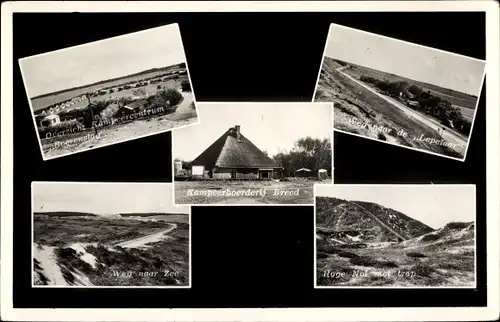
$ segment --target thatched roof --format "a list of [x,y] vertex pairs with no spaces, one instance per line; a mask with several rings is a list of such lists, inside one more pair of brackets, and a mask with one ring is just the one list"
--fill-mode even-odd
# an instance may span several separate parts
[[211,145],[196,158],[192,161],[192,165],[203,165],[207,169],[211,169],[215,167],[226,168],[280,168],[274,161],[265,154],[249,140],[239,132],[239,126],[235,126],[230,128]]

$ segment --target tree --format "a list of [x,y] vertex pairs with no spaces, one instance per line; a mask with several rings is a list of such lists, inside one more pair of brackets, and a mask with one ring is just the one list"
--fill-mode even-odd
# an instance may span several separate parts
[[191,90],[191,85],[189,81],[187,80],[186,80],[181,83],[181,85],[182,91],[186,92],[190,92]]
[[296,141],[293,149],[288,152],[281,152],[275,155],[273,158],[275,162],[284,168],[284,176],[295,176],[295,171],[301,168],[307,168],[316,171],[320,169],[326,169],[331,171],[331,162],[332,160],[331,145],[328,139],[321,139],[306,137]]

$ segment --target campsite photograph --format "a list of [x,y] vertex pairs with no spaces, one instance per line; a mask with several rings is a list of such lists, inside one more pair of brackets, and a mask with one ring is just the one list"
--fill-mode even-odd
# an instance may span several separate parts
[[135,139],[199,123],[188,69],[180,32],[177,23],[145,30],[24,58],[20,59],[19,63],[43,159],[47,160]]
[[317,102],[334,102],[334,130],[460,161],[465,159],[485,74],[485,61],[407,42],[335,24],[331,24],[313,100]]
[[112,287],[147,287],[186,288],[190,287],[191,266],[190,247],[190,207],[173,205],[171,183],[98,183],[76,182],[32,182],[32,193],[33,237],[32,244],[32,287],[70,287],[89,288]]
[[333,114],[331,103],[269,103],[243,102],[233,103],[206,102],[198,104],[198,110],[203,121],[195,127],[181,129],[172,134],[172,145],[175,204],[237,204],[241,205],[270,204],[313,204],[313,184],[323,182],[332,183],[332,150],[333,132],[331,127]]
[[476,288],[476,283],[476,200],[475,185],[328,185],[320,184],[315,186],[315,288]]

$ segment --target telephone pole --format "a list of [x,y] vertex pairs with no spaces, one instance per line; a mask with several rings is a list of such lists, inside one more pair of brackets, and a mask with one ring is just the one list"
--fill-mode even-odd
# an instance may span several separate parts
[[94,116],[93,111],[92,104],[90,100],[89,93],[85,93],[85,97],[87,98],[88,103],[88,107],[91,119],[92,125],[94,129],[96,135],[98,135],[98,131],[96,126],[94,122]]

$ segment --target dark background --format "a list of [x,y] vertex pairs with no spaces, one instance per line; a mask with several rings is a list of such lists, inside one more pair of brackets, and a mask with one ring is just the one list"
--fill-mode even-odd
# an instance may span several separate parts
[[464,183],[477,185],[477,289],[427,289],[383,290],[369,289],[315,290],[313,286],[314,234],[312,206],[284,207],[192,207],[192,289],[31,289],[31,240],[30,185],[32,181],[138,181],[171,182],[171,134],[165,133],[47,161],[42,159],[17,60],[24,57],[171,23],[179,23],[194,91],[198,101],[311,101],[330,23],[336,23],[480,59],[485,59],[485,13],[335,13],[326,13],[57,13],[32,13],[14,14],[14,271],[14,308],[146,308],[281,307],[486,306],[486,236],[485,223],[486,185],[485,85],[482,92],[466,160],[462,162],[335,132],[334,142],[335,182],[392,184],[403,183]]

